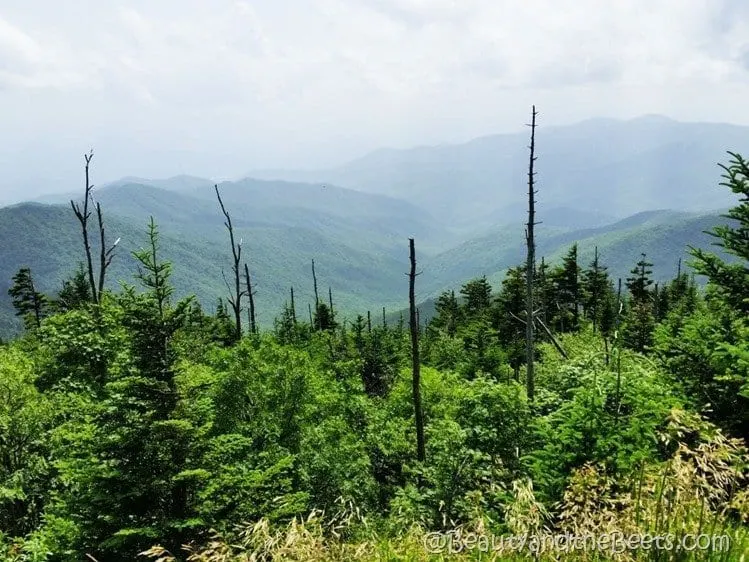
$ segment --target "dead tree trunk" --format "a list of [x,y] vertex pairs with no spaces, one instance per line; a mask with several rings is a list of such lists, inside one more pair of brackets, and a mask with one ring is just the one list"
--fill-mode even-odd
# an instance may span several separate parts
[[292,321],[295,326],[297,322],[295,306],[294,292],[293,285],[290,289],[290,299],[291,309]]
[[[315,314],[314,318],[318,325],[319,316],[319,300],[317,280],[316,275],[314,258],[312,261],[312,270],[313,282],[315,301]],[[314,327],[319,329],[319,327],[317,326]]]
[[89,209],[89,204],[91,200],[91,192],[94,187],[90,184],[89,175],[89,170],[90,162],[93,157],[93,150],[89,154],[84,155],[85,163],[85,188],[83,209],[80,208],[79,204],[71,200],[70,203],[74,213],[81,225],[82,234],[87,263],[88,276],[93,302],[98,304],[98,289],[94,273],[92,254],[88,230],[88,220],[91,216],[91,212]]
[[257,333],[257,329],[255,313],[254,292],[252,288],[251,277],[247,263],[244,263],[244,269],[247,295],[249,303],[248,317],[251,334]]
[[417,316],[415,298],[415,280],[417,275],[416,266],[414,239],[409,239],[410,253],[409,295],[410,311],[410,326],[412,349],[412,373],[413,395],[417,442],[417,458],[420,462],[424,462],[426,458],[423,417],[420,388],[419,332],[417,324]]
[[332,294],[332,289],[329,285],[329,300],[330,314],[331,320],[333,319],[334,315],[333,301]]
[[602,296],[598,294],[599,283],[598,282],[598,278],[600,270],[599,264],[598,249],[597,244],[594,249],[593,272],[593,277],[591,301],[592,307],[592,322],[593,334],[596,334],[598,326],[599,300]]
[[617,311],[615,323],[614,338],[617,349],[617,366],[616,389],[616,402],[617,406],[616,417],[617,423],[618,421],[619,412],[621,397],[621,346],[618,333],[620,324],[620,319],[623,308],[623,305],[621,297],[622,291],[622,279],[618,277],[617,300]]
[[388,325],[387,326],[386,313],[386,308],[384,307],[383,306],[382,311],[383,329],[387,329]]
[[225,218],[225,225],[229,233],[233,260],[232,271],[234,275],[234,291],[229,289],[230,294],[228,299],[234,313],[235,323],[235,337],[237,341],[241,339],[242,333],[241,308],[241,302],[244,292],[241,288],[240,277],[241,248],[242,242],[236,243],[231,218],[224,205],[217,185],[215,185],[215,190],[220,206],[222,212]]
[[114,252],[120,240],[119,237],[111,247],[107,248],[106,242],[104,222],[100,203],[97,201],[96,206],[98,223],[100,238],[100,265],[98,285],[98,293],[100,300],[104,290],[106,272],[110,265],[114,256]]
[[527,250],[526,271],[526,362],[526,383],[528,400],[533,402],[535,390],[534,367],[534,326],[533,317],[534,313],[533,292],[533,287],[535,264],[535,245],[534,236],[535,216],[534,164],[536,159],[535,154],[535,132],[537,111],[533,105],[532,114],[530,152],[528,176],[528,219],[526,233]]

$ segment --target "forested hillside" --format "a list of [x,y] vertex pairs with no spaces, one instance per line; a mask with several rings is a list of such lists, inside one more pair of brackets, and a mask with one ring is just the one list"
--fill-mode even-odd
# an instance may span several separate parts
[[[254,271],[258,321],[268,329],[294,286],[300,307],[314,302],[311,262],[315,258],[322,292],[330,287],[335,294],[341,315],[352,320],[359,311],[379,311],[384,305],[390,313],[408,306],[404,275],[408,266],[403,240],[410,236],[425,242],[419,247],[424,273],[417,296],[421,302],[433,298],[446,289],[459,287],[467,278],[486,275],[497,288],[507,269],[521,261],[524,250],[523,226],[514,219],[479,235],[453,231],[415,206],[398,200],[334,187],[247,180],[219,185],[233,214],[237,236],[245,242],[245,253]],[[117,259],[113,261],[108,287],[116,289],[121,281],[131,282],[135,264],[130,254],[145,243],[143,227],[152,215],[158,218],[166,257],[173,265],[175,294],[179,297],[194,295],[206,310],[214,310],[218,299],[227,295],[223,276],[230,268],[230,250],[213,186],[171,182],[170,189],[126,182],[99,189],[95,196],[105,210],[110,237],[121,240]],[[605,258],[614,277],[624,277],[643,251],[654,264],[654,278],[661,282],[673,277],[679,257],[686,258],[686,243],[705,248],[711,243],[704,231],[724,221],[716,214],[691,214],[672,212],[648,212],[595,228],[575,228],[576,220],[563,221],[571,213],[558,209],[556,219],[544,220],[537,235],[539,257],[544,255],[549,263],[557,263],[572,242],[579,241],[581,256],[587,260],[596,245]],[[77,222],[69,206],[32,203],[0,208],[0,337],[9,337],[20,329],[7,294],[13,276],[22,266],[33,269],[40,291],[55,292],[81,261]]]
[[[293,207],[305,226],[279,225],[283,197],[256,211],[240,197],[253,187],[224,185],[198,195],[129,183],[85,194],[72,207],[26,204],[0,210],[5,267],[16,267],[7,294],[25,330],[0,348],[0,554],[7,561],[278,560],[489,560],[742,560],[749,552],[749,453],[749,162],[731,153],[719,191],[729,193],[733,203],[727,217],[665,212],[641,214],[609,226],[574,231],[560,226],[529,232],[523,256],[521,223],[449,250],[422,255],[419,240],[405,230],[434,226],[407,223],[414,209],[391,200],[335,192],[333,197],[352,198],[339,208],[311,203]],[[191,296],[209,283],[223,287],[222,300],[212,309]],[[261,325],[256,314],[274,310],[263,292],[275,290],[283,301],[272,326]],[[433,315],[421,314],[418,297],[437,290]],[[409,306],[397,319],[387,314],[388,303]],[[535,197],[532,168],[528,175],[530,210]],[[573,546],[568,537],[582,538],[587,547]],[[369,239],[379,227],[390,234]]]

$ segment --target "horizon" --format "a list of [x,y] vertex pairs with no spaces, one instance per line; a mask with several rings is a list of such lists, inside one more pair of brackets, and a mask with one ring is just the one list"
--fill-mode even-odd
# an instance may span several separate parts
[[[295,167],[255,168],[234,176],[212,177],[202,176],[188,171],[149,177],[131,174],[95,181],[96,176],[97,152],[93,147],[92,173],[93,183],[101,189],[125,182],[141,183],[166,181],[183,178],[205,181],[216,184],[236,182],[248,179],[263,181],[276,181],[292,183],[321,183],[301,180],[294,180],[281,177],[271,179],[266,175],[277,173],[321,173],[342,168],[348,164],[377,153],[389,151],[396,152],[440,148],[465,145],[479,140],[504,136],[513,136],[524,134],[524,124],[514,130],[495,132],[454,142],[436,142],[405,146],[381,146],[324,167]],[[591,116],[569,123],[537,127],[541,131],[550,131],[581,126],[588,123],[605,122],[627,123],[650,119],[673,123],[692,125],[711,125],[749,128],[749,125],[720,121],[689,121],[678,119],[668,115],[657,113],[646,113],[631,117]],[[7,207],[27,202],[37,203],[63,195],[70,195],[76,192],[74,186],[59,185],[61,189],[40,191],[30,196],[12,195],[7,199],[4,192],[0,190],[0,207]],[[363,191],[356,188],[329,182],[332,186],[355,191]],[[83,165],[78,172],[83,173]],[[709,210],[718,210],[723,207]]]

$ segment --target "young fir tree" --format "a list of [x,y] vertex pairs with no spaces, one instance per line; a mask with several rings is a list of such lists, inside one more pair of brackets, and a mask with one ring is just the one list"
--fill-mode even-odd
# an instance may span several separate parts
[[447,335],[452,337],[456,335],[458,328],[462,321],[462,311],[453,289],[440,294],[435,303],[435,316],[430,324],[431,330],[443,331]]
[[79,263],[79,267],[71,278],[64,281],[61,289],[53,303],[56,310],[62,312],[79,309],[83,307],[88,303],[92,301],[91,287],[83,263]]
[[12,304],[16,311],[16,315],[22,318],[27,329],[38,328],[41,326],[41,322],[47,312],[47,299],[45,295],[37,291],[30,268],[24,267],[19,270],[13,278],[13,284],[8,292],[12,300]]
[[184,468],[194,430],[187,421],[175,419],[174,414],[179,398],[175,377],[175,352],[171,344],[176,332],[185,325],[191,302],[189,298],[172,306],[171,265],[158,257],[158,232],[152,218],[149,228],[149,244],[147,248],[133,253],[139,264],[137,277],[145,289],[143,294],[128,286],[120,298],[123,314],[122,321],[130,339],[128,367],[111,371],[95,422],[98,438],[94,443],[94,473],[88,484],[86,510],[79,516],[85,523],[98,559],[130,560],[150,545],[156,532],[175,548],[179,545],[188,521],[189,480],[178,476]]
[[508,270],[507,274],[504,280],[496,302],[494,321],[500,343],[507,354],[509,363],[513,370],[515,379],[519,380],[520,367],[525,362],[525,326],[523,320],[525,308],[526,289],[525,266],[518,266]]
[[656,322],[654,302],[654,290],[650,288],[654,283],[651,277],[652,272],[651,268],[653,264],[646,260],[646,254],[643,253],[636,265],[631,271],[631,277],[626,278],[626,286],[629,292],[630,300],[629,308],[622,336],[624,345],[638,352],[646,352],[653,345],[653,332]]
[[485,275],[483,277],[471,280],[466,283],[461,287],[460,292],[464,299],[462,308],[468,317],[475,318],[485,315],[490,310],[492,299],[492,289]]
[[580,268],[578,264],[578,244],[574,243],[559,266],[552,271],[552,278],[556,303],[555,320],[554,324],[557,330],[561,332],[575,331],[579,329],[580,289]]
[[333,331],[337,326],[332,310],[328,304],[320,301],[316,306],[316,310],[313,319],[314,329],[317,331]]
[[601,265],[597,247],[595,247],[594,253],[594,257],[588,269],[583,271],[581,285],[583,297],[583,304],[586,316],[592,323],[594,333],[597,332],[600,326],[602,314],[604,310],[604,304],[609,295],[607,294],[611,289],[611,283],[605,266]]
[[654,265],[646,260],[646,254],[642,253],[641,258],[637,263],[634,269],[631,270],[631,277],[626,278],[626,286],[629,292],[633,304],[638,303],[647,303],[652,306],[651,297],[651,286],[654,283],[651,277],[652,273],[651,267]]

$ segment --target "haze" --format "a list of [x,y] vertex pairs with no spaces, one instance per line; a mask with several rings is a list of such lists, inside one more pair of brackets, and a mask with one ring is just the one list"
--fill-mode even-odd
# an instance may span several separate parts
[[611,0],[520,1],[476,0],[366,0],[182,1],[170,0],[121,2],[26,0],[0,0],[0,202],[9,202],[80,186],[83,153],[94,147],[96,184],[127,175],[154,177],[189,174],[219,179],[236,177],[256,168],[319,168],[337,165],[381,146],[401,147],[464,141],[480,135],[519,130],[526,121],[531,103],[539,105],[541,127],[571,123],[595,116],[628,118],[653,112],[686,121],[718,121],[749,125],[749,4],[744,0]]

